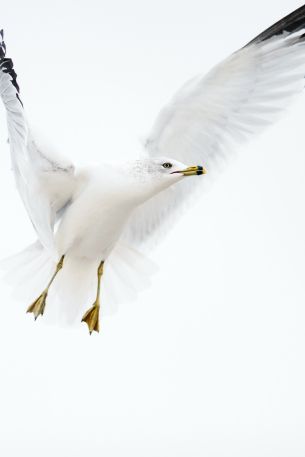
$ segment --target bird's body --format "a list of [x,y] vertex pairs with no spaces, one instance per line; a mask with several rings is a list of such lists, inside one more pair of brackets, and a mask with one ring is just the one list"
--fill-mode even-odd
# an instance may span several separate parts
[[[78,296],[81,288],[86,289],[83,305],[91,298],[92,292],[85,280],[86,275],[91,277],[96,270],[98,276],[96,301],[83,317],[91,332],[99,329],[100,288],[102,275],[106,285],[108,272],[116,265],[124,263],[124,278],[129,267],[145,269],[140,255],[134,252],[147,240],[160,237],[179,213],[182,206],[207,179],[187,178],[206,173],[200,162],[208,168],[208,176],[214,176],[233,147],[241,144],[275,120],[282,111],[304,88],[305,64],[305,9],[304,5],[259,35],[215,67],[206,75],[201,75],[186,83],[161,111],[145,143],[144,156],[124,164],[114,165],[105,164],[83,168],[76,167],[71,161],[40,150],[36,145],[26,120],[12,61],[6,57],[6,45],[0,41],[0,92],[7,114],[10,150],[17,187],[37,234],[38,241],[21,256],[28,271],[34,262],[35,272],[49,266],[47,287],[28,309],[36,317],[43,314],[50,286],[61,304],[59,282],[62,277],[69,292],[73,289]],[[78,319],[80,311],[74,304],[72,320]],[[31,260],[26,263],[23,256]],[[50,272],[56,266],[52,277]]]
[[114,167],[99,166],[101,167],[81,170],[76,179],[76,184],[71,201],[61,220],[56,234],[55,243],[59,257],[64,254],[74,257],[85,258],[99,262],[101,258],[106,259],[117,241],[128,218],[135,204],[131,197],[130,201],[122,199],[116,184],[119,184],[118,175]]
[[160,191],[172,182],[178,182],[182,177],[178,175],[172,175],[167,183],[161,183],[157,180],[151,180],[148,173],[144,174],[144,165],[146,161],[137,160],[118,165],[106,164],[100,164],[79,169],[74,179],[74,189],[69,203],[59,224],[55,239],[56,250],[59,257],[63,255],[98,261],[102,259],[106,260],[122,234],[124,228],[135,209]]

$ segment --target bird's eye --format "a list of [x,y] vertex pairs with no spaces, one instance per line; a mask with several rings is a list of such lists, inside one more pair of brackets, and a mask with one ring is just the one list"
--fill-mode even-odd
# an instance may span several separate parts
[[164,162],[162,166],[165,168],[171,168],[172,166],[172,164],[168,162],[165,163]]

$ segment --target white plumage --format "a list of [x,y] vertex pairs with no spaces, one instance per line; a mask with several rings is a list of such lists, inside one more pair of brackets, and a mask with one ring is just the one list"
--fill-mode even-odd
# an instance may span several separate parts
[[[0,93],[7,112],[8,129],[12,163],[18,190],[37,233],[38,242],[8,263],[16,276],[16,266],[24,262],[29,273],[39,272],[41,277],[35,276],[35,286],[41,287],[43,281],[47,281],[60,256],[65,256],[64,267],[50,290],[46,315],[63,316],[70,322],[78,320],[94,294],[96,268],[101,261],[105,261],[105,272],[103,277],[104,311],[111,300],[107,298],[107,287],[113,284],[117,292],[122,286],[121,275],[128,284],[136,283],[130,290],[138,290],[140,282],[146,281],[152,270],[147,260],[134,250],[151,240],[155,241],[172,223],[180,212],[182,206],[196,190],[201,191],[207,179],[214,176],[234,148],[276,120],[281,112],[304,89],[305,61],[305,5],[297,10],[261,34],[244,47],[219,64],[204,76],[200,75],[185,84],[159,114],[145,143],[146,157],[117,166],[103,164],[99,167],[76,168],[70,160],[38,150],[28,126],[19,96],[19,89],[11,60],[6,58],[6,49],[3,40],[0,46]],[[188,178],[185,174],[203,174],[198,171],[185,173],[186,167],[202,163],[209,173],[205,177]],[[117,293],[116,302],[121,301],[121,294]],[[129,294],[124,290],[124,300]],[[141,275],[141,281],[133,279]]]
[[[186,83],[161,111],[156,120],[146,144],[147,150],[150,156],[167,155],[183,162],[202,163],[209,170],[205,180],[213,177],[226,162],[233,148],[244,142],[277,119],[280,113],[304,88],[305,47],[301,31],[292,35],[285,33],[262,42],[255,42],[235,53],[215,67],[205,76],[198,76]],[[167,225],[171,223],[180,212],[181,204],[190,198],[191,192],[205,183],[192,180],[188,180],[158,196],[137,210],[131,222],[129,239],[137,243],[152,237],[156,239]]]

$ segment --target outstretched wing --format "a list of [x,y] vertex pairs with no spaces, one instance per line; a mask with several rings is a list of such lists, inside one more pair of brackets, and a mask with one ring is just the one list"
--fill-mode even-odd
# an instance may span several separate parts
[[209,173],[202,179],[188,179],[158,195],[137,209],[130,221],[126,234],[127,239],[138,243],[158,234],[172,222],[191,191],[205,182],[208,175],[212,176],[219,166],[230,153],[231,149],[276,120],[279,114],[304,87],[305,63],[305,5],[262,33],[244,47],[216,66],[205,76],[199,76],[186,83],[173,98],[169,104],[162,109],[146,142],[146,149],[150,156],[168,156],[190,165],[203,164]]
[[54,158],[42,152],[36,145],[29,129],[21,100],[19,96],[19,87],[17,83],[17,75],[14,69],[12,60],[6,57],[6,46],[3,40],[3,33],[1,29],[0,34],[0,94],[6,110],[9,140],[12,164],[18,190],[40,241],[48,249],[52,251],[54,247],[53,228],[57,213],[65,206],[71,197],[74,184],[74,167],[72,163],[61,158]]

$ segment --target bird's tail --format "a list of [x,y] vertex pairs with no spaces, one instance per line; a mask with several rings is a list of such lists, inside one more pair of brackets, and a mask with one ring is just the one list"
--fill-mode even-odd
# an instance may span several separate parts
[[[49,322],[70,325],[80,323],[82,315],[92,305],[96,295],[97,275],[97,263],[86,259],[77,259],[65,258],[63,269],[58,274],[50,288],[43,319]],[[115,313],[119,304],[129,302],[137,298],[138,293],[149,286],[151,277],[156,270],[155,265],[142,254],[122,243],[119,243],[105,263],[104,273],[102,278],[101,297],[101,316]],[[9,284],[13,291],[13,297],[25,309],[39,296],[46,286],[55,270],[56,264],[40,243],[36,242],[21,252],[1,262],[0,267],[3,272],[3,279]]]

